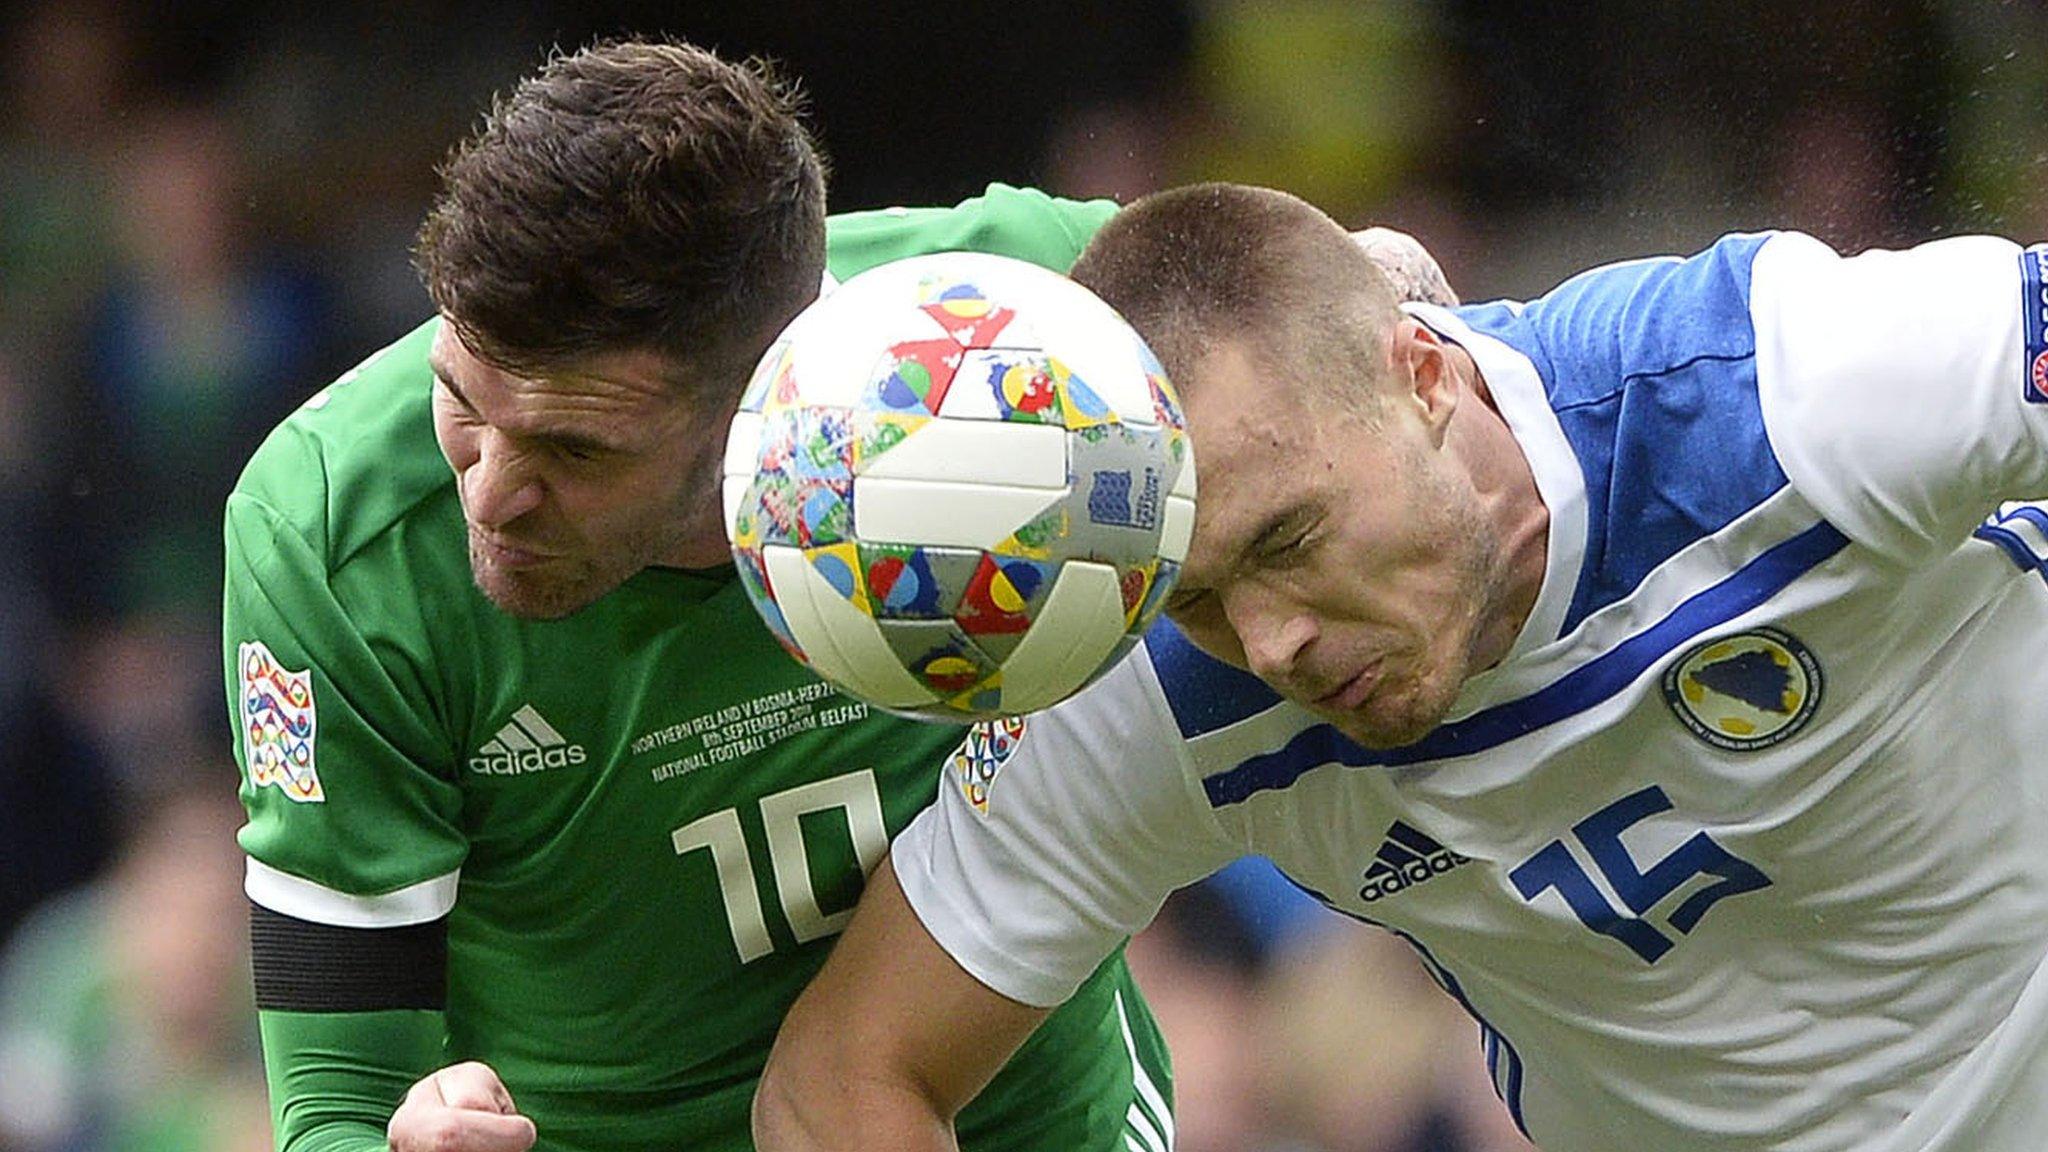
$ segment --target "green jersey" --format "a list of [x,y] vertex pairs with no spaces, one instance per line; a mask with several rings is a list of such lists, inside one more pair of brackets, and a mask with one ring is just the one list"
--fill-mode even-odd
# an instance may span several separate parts
[[[382,1148],[382,1128],[405,1085],[440,1064],[475,1058],[495,1067],[551,1152],[747,1148],[750,1098],[784,1011],[816,970],[892,836],[935,797],[939,767],[962,733],[881,714],[821,683],[777,647],[731,571],[644,570],[595,604],[561,621],[520,621],[497,610],[472,584],[457,490],[430,426],[429,322],[345,375],[284,422],[257,453],[228,503],[225,662],[248,820],[241,834],[256,913],[332,929],[445,930],[444,1002],[380,1001],[379,978],[349,969],[344,944],[268,953],[303,994],[264,1009],[281,1148]],[[1170,1135],[1156,1032],[1117,958],[1045,1025],[958,1123],[965,1148],[1071,1150],[1161,1146]],[[841,278],[888,259],[955,248],[999,252],[1064,270],[1113,205],[1069,202],[999,185],[957,208],[860,213],[831,221],[830,269]],[[379,1090],[324,1093],[308,1056],[339,1057],[382,1075]],[[375,1143],[351,1144],[333,1135],[373,1130]],[[361,1017],[362,1028],[336,1030],[334,1017]]]

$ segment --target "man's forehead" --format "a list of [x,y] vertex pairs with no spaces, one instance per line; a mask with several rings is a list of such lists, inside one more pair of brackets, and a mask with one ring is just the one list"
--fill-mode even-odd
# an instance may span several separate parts
[[1195,528],[1182,578],[1206,587],[1296,500],[1307,462],[1301,456],[1314,439],[1312,428],[1301,423],[1310,416],[1289,382],[1259,379],[1257,362],[1237,345],[1223,344],[1196,369],[1200,381],[1185,395],[1184,408],[1196,453],[1199,489]]
[[465,389],[479,387],[516,396],[540,394],[586,395],[614,403],[646,402],[664,407],[687,400],[687,391],[676,382],[674,365],[662,355],[645,349],[598,353],[576,363],[531,373],[498,367],[470,348],[451,324],[443,322],[429,353],[429,365],[437,375]]
[[1277,374],[1275,367],[1239,353],[1220,351],[1204,360],[1194,374],[1196,378],[1184,394],[1183,408],[1196,453],[1198,476],[1202,489],[1198,508],[1209,499],[1211,478],[1229,477],[1230,488],[1269,486],[1293,471],[1301,453],[1315,442],[1320,415],[1304,403],[1302,384]]
[[446,378],[453,368],[451,361],[452,350],[461,346],[453,330],[453,326],[443,318],[437,325],[428,353],[429,364],[436,375]]
[[1297,504],[1305,481],[1294,455],[1274,445],[1271,438],[1247,429],[1233,429],[1199,443],[1198,468],[1199,492],[1194,530],[1182,578],[1193,585],[1208,587],[1236,566],[1242,556]]

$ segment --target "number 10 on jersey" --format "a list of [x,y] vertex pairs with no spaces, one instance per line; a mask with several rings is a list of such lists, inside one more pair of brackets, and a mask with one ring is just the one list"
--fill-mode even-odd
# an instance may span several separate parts
[[[798,943],[808,943],[841,931],[852,914],[851,907],[827,914],[822,910],[812,879],[809,856],[801,826],[802,817],[837,809],[843,813],[862,876],[869,874],[886,856],[889,840],[876,781],[872,770],[862,770],[801,785],[762,797],[758,803],[776,890],[785,919]],[[735,947],[742,964],[774,951],[756,877],[737,808],[727,808],[709,814],[672,831],[672,842],[679,857],[704,849],[711,855]]]

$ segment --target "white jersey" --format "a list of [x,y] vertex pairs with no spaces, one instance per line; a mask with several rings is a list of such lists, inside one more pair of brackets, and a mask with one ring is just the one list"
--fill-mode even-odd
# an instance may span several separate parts
[[1801,234],[1730,236],[1692,259],[1633,262],[1588,272],[1536,302],[1414,312],[1471,353],[1530,462],[1551,518],[1546,574],[1535,610],[1506,661],[1468,683],[1447,722],[1414,746],[1371,752],[1164,628],[1098,685],[1049,713],[976,730],[951,763],[941,800],[900,838],[892,855],[908,898],[935,938],[984,984],[1025,1003],[1055,1004],[1176,889],[1245,854],[1262,854],[1331,908],[1398,933],[1480,1023],[1485,1053],[1507,1108],[1538,1144],[1567,1151],[2040,1152],[2048,1127],[2048,514],[2016,501],[2048,493],[2048,250],[1971,237],[1845,259]]

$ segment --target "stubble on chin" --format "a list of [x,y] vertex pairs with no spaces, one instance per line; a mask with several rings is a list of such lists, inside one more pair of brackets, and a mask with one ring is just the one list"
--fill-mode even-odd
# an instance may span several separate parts
[[507,570],[492,563],[480,540],[472,533],[469,540],[469,555],[473,579],[479,590],[501,610],[517,618],[533,620],[557,620],[574,614],[611,594],[640,571],[663,562],[663,557],[673,549],[674,533],[650,527],[633,535],[609,557],[568,559],[523,572]]
[[[1372,710],[1332,718],[1333,724],[1348,738],[1365,747],[1380,750],[1404,747],[1420,741],[1441,726],[1455,702],[1463,678],[1451,670],[1433,669],[1421,678],[1384,686],[1383,692],[1366,701],[1364,708]],[[1447,689],[1444,678],[1452,677]]]
[[479,541],[472,537],[468,548],[473,581],[478,590],[500,610],[516,618],[527,620],[555,620],[571,615],[594,602],[624,579],[600,588],[585,568],[556,574],[543,572],[519,573],[499,567],[489,559]]
[[[526,620],[553,620],[567,617],[601,600],[647,567],[673,563],[688,541],[706,541],[705,554],[727,559],[721,501],[717,498],[719,457],[713,453],[697,471],[707,480],[683,486],[684,499],[671,501],[660,514],[643,518],[617,536],[605,537],[615,543],[608,549],[586,537],[582,542],[582,555],[529,570],[513,571],[494,565],[473,527],[468,534],[468,551],[473,580],[480,592],[504,613]],[[707,492],[712,494],[709,500],[693,498]]]
[[1369,722],[1358,716],[1338,717],[1334,722],[1339,731],[1352,741],[1368,749],[1383,750],[1405,747],[1420,740],[1437,726],[1434,721],[1420,722],[1411,717],[1386,718]]
[[[1507,577],[1497,540],[1484,521],[1475,514],[1461,519],[1446,519],[1437,535],[1459,548],[1454,586],[1467,596],[1444,614],[1463,630],[1447,637],[1440,631],[1408,655],[1413,659],[1403,680],[1386,686],[1387,696],[1366,702],[1378,713],[1371,720],[1357,715],[1338,719],[1335,725],[1351,739],[1371,749],[1401,748],[1421,741],[1443,725],[1462,694],[1466,681],[1481,670],[1478,647],[1489,640],[1485,626],[1500,610]],[[1462,507],[1447,496],[1438,505],[1445,509]]]

